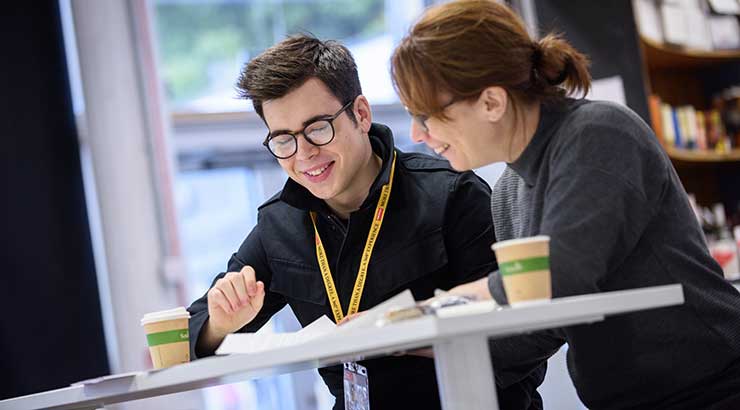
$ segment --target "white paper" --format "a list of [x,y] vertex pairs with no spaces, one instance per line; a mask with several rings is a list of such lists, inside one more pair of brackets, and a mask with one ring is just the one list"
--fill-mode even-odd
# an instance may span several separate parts
[[740,14],[740,3],[736,0],[709,0],[710,7],[717,13],[722,14]]
[[216,351],[218,355],[241,353],[242,354],[250,354],[302,344],[329,335],[344,334],[356,329],[375,326],[375,322],[388,310],[394,308],[405,308],[415,304],[411,291],[407,290],[376,306],[354,319],[338,327],[328,316],[323,316],[297,332],[281,333],[270,333],[266,331],[262,331],[255,333],[238,333],[228,335]]
[[664,38],[666,42],[678,45],[683,45],[686,43],[687,33],[686,19],[684,14],[684,10],[679,3],[663,3],[661,10],[663,33]]
[[685,14],[686,22],[687,26],[691,28],[691,35],[687,36],[685,44],[688,48],[706,51],[709,51],[713,49],[712,41],[709,29],[709,20],[702,10],[687,10]]
[[736,17],[732,16],[712,16],[709,21],[709,25],[713,44],[715,49],[735,49],[740,48],[740,26]]
[[72,386],[83,385],[92,385],[110,381],[135,377],[139,375],[147,373],[143,371],[134,371],[125,373],[109,375],[99,377],[76,382],[70,385]]
[[633,4],[637,15],[637,21],[640,33],[645,37],[659,43],[663,41],[661,22],[656,3],[652,0],[634,0]]
[[219,355],[237,353],[254,353],[296,345],[312,340],[330,333],[337,327],[327,316],[322,316],[304,328],[296,332],[278,333],[261,332],[255,333],[239,333],[227,335],[223,342],[215,352]]
[[592,100],[609,101],[626,106],[626,102],[623,83],[621,76],[614,76],[592,81],[591,89],[585,98]]

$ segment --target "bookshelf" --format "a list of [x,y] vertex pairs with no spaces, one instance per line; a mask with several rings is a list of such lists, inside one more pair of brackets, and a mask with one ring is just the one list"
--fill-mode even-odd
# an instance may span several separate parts
[[[639,35],[639,42],[642,59],[643,80],[647,96],[658,95],[663,102],[675,107],[690,105],[699,110],[711,109],[711,96],[721,89],[740,82],[740,50],[710,51],[693,50],[665,44],[661,44]],[[687,191],[695,194],[698,202],[705,206],[719,202],[732,203],[738,200],[738,187],[740,183],[740,149],[736,148],[725,152],[710,150],[686,149],[673,147],[661,141]]]
[[[709,108],[711,93],[718,91],[715,83],[716,77],[729,77],[726,71],[735,70],[740,70],[740,50],[726,51],[709,51],[685,50],[674,46],[659,44],[649,39],[640,36],[640,45],[646,77],[646,83],[647,95],[656,94],[660,96],[663,101],[675,106],[688,104],[700,109]],[[726,86],[732,85],[732,80],[728,78]]]

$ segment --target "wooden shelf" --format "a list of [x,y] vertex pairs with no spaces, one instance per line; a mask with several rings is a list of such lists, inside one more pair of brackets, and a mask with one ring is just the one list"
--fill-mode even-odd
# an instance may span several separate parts
[[729,152],[722,153],[709,150],[689,150],[671,147],[665,147],[666,150],[670,158],[674,160],[688,162],[701,162],[705,163],[718,162],[740,162],[740,149],[735,149]]
[[641,41],[645,54],[647,66],[651,69],[687,69],[714,65],[731,62],[740,62],[740,50],[729,50],[707,51],[687,49],[659,43],[641,36]]

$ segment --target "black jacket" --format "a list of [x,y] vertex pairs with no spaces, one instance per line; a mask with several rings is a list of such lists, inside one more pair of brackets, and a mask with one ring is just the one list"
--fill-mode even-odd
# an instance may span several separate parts
[[[367,310],[409,287],[417,300],[431,297],[436,288],[445,289],[480,278],[496,268],[494,255],[489,247],[494,241],[489,205],[490,190],[486,183],[470,172],[459,173],[449,169],[448,162],[421,154],[396,151],[398,155],[392,191],[382,227],[373,252],[360,305],[360,311]],[[371,220],[382,186],[388,182],[394,144],[390,129],[374,123],[370,131],[373,150],[383,161],[382,168],[361,208],[351,214],[347,223],[334,216],[325,203],[289,178],[282,191],[259,208],[258,223],[228,263],[227,271],[238,271],[247,264],[254,268],[258,279],[264,282],[267,292],[263,307],[254,320],[239,331],[253,333],[288,303],[303,327],[324,315],[333,318],[315,254],[314,233],[308,210],[318,212],[317,227],[327,253],[331,270],[344,312],[346,312]],[[440,407],[433,360],[414,356],[377,358],[361,362],[368,370],[372,409],[411,408],[435,409]],[[190,306],[191,354],[194,358],[214,353],[194,349],[200,330],[208,318],[207,300],[205,295]],[[335,408],[343,408],[342,370],[339,366],[319,370],[330,391],[337,398]],[[542,380],[545,371],[539,371],[523,386],[514,386],[512,396],[523,403],[519,408],[529,408],[530,395]]]

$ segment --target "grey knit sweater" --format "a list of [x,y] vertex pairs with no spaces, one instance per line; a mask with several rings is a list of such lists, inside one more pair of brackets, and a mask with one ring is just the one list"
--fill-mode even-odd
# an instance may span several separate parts
[[[550,259],[554,297],[681,283],[686,297],[684,305],[610,317],[602,323],[569,327],[490,344],[499,382],[504,384],[521,376],[521,372],[551,355],[565,342],[569,343],[568,367],[581,400],[591,409],[642,408],[703,408],[731,391],[740,392],[740,295],[723,278],[720,268],[708,253],[702,233],[673,167],[648,126],[630,110],[612,103],[568,100],[560,104],[543,106],[537,132],[519,159],[510,165],[493,189],[492,208],[496,239],[501,240],[545,234],[551,236]],[[506,303],[499,273],[494,271],[488,283],[496,300]]]

